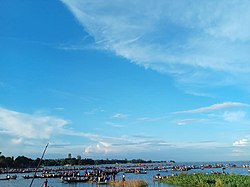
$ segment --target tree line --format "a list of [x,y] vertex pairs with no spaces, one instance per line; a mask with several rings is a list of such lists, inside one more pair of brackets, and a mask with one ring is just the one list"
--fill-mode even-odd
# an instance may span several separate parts
[[[44,166],[54,166],[75,165],[91,165],[112,164],[118,164],[137,163],[152,163],[154,162],[150,160],[136,159],[129,160],[125,159],[99,159],[95,160],[90,158],[86,158],[82,159],[79,155],[77,158],[73,158],[53,159],[45,159],[41,161],[41,165]],[[0,168],[32,168],[37,166],[40,161],[40,158],[33,159],[23,156],[19,156],[15,158],[13,157],[5,157],[4,155],[0,155]],[[163,162],[165,161],[161,161],[159,162]]]

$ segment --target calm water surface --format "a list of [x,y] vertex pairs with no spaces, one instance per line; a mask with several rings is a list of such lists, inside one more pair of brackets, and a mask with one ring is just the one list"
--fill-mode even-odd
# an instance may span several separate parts
[[[146,181],[149,183],[149,187],[172,187],[174,186],[163,184],[158,182],[154,182],[152,177],[159,173],[158,171],[152,170],[147,172],[149,173],[145,174],[140,174],[126,173],[126,178],[127,180],[134,179],[141,179]],[[104,187],[108,187],[108,185],[98,185],[95,183],[78,183],[72,184],[62,183],[60,179],[59,178],[51,179],[52,178],[48,179],[48,186],[51,187]],[[0,187],[29,187],[31,180],[32,179],[24,179],[22,178],[23,174],[19,174],[16,176],[18,176],[16,180],[0,181]],[[232,173],[244,175],[249,175],[248,168],[226,168],[225,172],[230,173]],[[221,172],[223,170],[220,168],[214,168],[210,169],[203,169],[205,170],[195,169],[190,170],[186,173],[190,173],[201,172],[209,173],[212,171],[217,171]],[[36,187],[42,187],[43,185],[44,179],[35,179],[33,185],[31,186]],[[193,165],[191,164],[197,165],[206,164],[204,163],[177,163],[177,165]],[[173,172],[170,170],[167,172],[160,172],[161,175],[170,175],[173,173],[181,173],[177,171]],[[245,164],[250,165],[250,162],[235,162],[236,165],[239,166],[242,164]],[[118,173],[117,177],[116,178],[120,181],[122,177],[122,173]],[[4,175],[0,175],[0,178],[4,178],[6,175],[5,173]],[[213,163],[205,163],[208,164],[215,164]]]

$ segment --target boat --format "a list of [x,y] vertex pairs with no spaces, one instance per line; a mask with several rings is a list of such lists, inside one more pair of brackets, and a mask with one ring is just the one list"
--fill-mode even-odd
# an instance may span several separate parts
[[145,170],[135,170],[135,174],[147,174],[147,171]]
[[8,175],[4,178],[0,178],[0,180],[5,180],[16,179],[17,177],[17,175]]
[[168,172],[168,170],[166,169],[160,169],[157,171],[162,172]]
[[6,178],[11,179],[16,179],[17,177],[17,175],[7,175]]
[[158,175],[153,176],[153,180],[155,181],[159,181],[165,178],[167,178],[167,176],[161,176],[160,174],[156,174]]
[[87,177],[63,177],[61,178],[62,182],[72,183],[81,182],[85,182],[89,181],[89,178]]

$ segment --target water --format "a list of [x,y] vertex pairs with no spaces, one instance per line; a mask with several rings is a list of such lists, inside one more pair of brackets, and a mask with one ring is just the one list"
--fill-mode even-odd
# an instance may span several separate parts
[[[153,176],[160,172],[154,171],[148,171],[148,173],[146,174],[140,174],[126,173],[126,180],[135,179],[141,179],[146,181],[149,182],[149,186],[162,187],[170,187],[170,185],[166,185],[161,183],[155,182],[153,180]],[[61,178],[49,178],[48,181],[48,186],[51,187],[108,187],[108,185],[98,185],[95,183],[78,183],[72,184],[62,183],[60,179]],[[30,183],[31,183],[31,179],[24,179],[22,178],[23,174],[18,174],[17,179],[15,180],[0,181],[0,187],[29,187]],[[32,186],[35,187],[42,187],[45,179],[42,179],[36,178]],[[120,181],[122,177],[122,173],[118,173],[116,178]],[[0,175],[1,178],[3,178],[7,175]],[[167,172],[163,174],[167,175]]]
[[[165,175],[170,175],[173,173],[177,174],[181,172],[177,171],[174,171],[174,172],[169,169],[168,172],[159,172],[156,170],[150,170],[145,174],[140,174],[126,173],[126,180],[137,179],[145,180],[149,183],[149,187],[174,187],[171,185],[163,184],[158,182],[154,182],[152,177],[159,173],[164,176]],[[72,184],[62,183],[60,179],[61,178],[49,178],[48,181],[48,186],[51,187],[100,187],[110,187],[107,185],[98,185],[95,183],[78,183]],[[17,174],[17,179],[15,180],[0,181],[0,187],[29,187],[30,183],[31,183],[31,179],[23,179],[23,174]],[[233,173],[243,175],[249,175],[248,168],[237,167],[235,168],[227,168],[226,167],[225,172],[229,173]],[[222,172],[222,168],[205,168],[204,170],[198,169],[193,169],[186,172],[189,173],[194,173],[199,172],[210,173],[211,171],[215,171]],[[42,179],[36,178],[32,186],[35,187],[42,187],[45,179]],[[178,163],[175,165],[191,165],[212,164],[216,164],[214,163]],[[250,162],[235,162],[236,166],[240,166],[244,164],[250,165]],[[122,172],[118,173],[116,179],[121,180],[122,178]],[[1,174],[0,178],[4,178],[7,174]],[[234,164],[232,163],[225,162],[223,163],[219,163],[222,164]]]

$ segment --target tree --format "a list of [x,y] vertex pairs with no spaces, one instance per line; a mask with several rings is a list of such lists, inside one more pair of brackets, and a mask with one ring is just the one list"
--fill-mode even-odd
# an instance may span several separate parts
[[71,153],[68,154],[68,159],[71,159],[72,157]]
[[2,155],[1,157],[0,155],[0,168],[6,168],[5,158],[6,157]]
[[6,157],[5,159],[5,163],[8,168],[12,168],[14,165],[14,158],[12,157]]
[[14,167],[19,168],[36,167],[33,163],[32,165],[33,160],[24,156],[19,156],[15,159],[14,163]]

